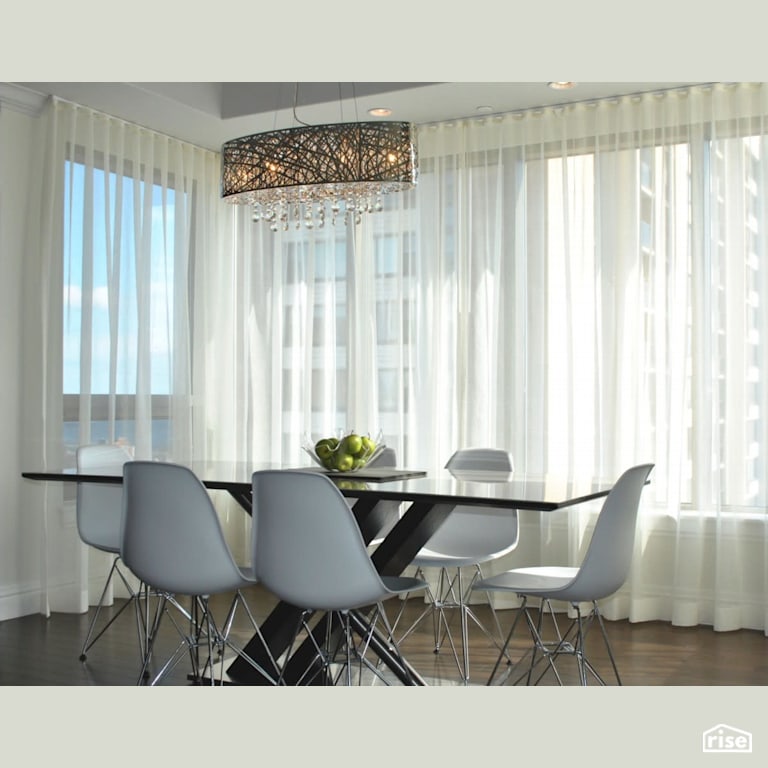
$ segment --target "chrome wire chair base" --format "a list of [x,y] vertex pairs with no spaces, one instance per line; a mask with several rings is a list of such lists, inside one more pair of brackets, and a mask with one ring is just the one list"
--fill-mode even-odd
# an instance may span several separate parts
[[[577,614],[564,633],[560,631],[556,616],[549,600],[540,600],[537,619],[531,615],[527,597],[523,596],[521,605],[500,654],[488,680],[487,685],[518,684],[525,680],[525,685],[538,685],[548,672],[552,672],[559,686],[564,684],[555,662],[561,655],[575,658],[580,684],[585,687],[592,678],[600,685],[606,685],[605,680],[586,656],[585,647],[587,636],[592,626],[596,622],[600,630],[617,683],[622,685],[612,650],[597,603],[593,600],[589,613],[584,617],[578,604],[571,604]],[[525,619],[533,642],[532,647],[513,663],[510,663],[507,650],[521,616]],[[554,635],[554,639],[544,639],[543,624],[545,614],[551,618]],[[508,661],[502,675],[493,683],[505,656]]]
[[[79,658],[82,662],[86,661],[88,652],[101,637],[123,613],[130,606],[134,606],[139,647],[140,658],[143,662],[146,640],[146,626],[143,615],[140,609],[140,603],[146,589],[145,585],[141,585],[138,592],[132,588],[126,576],[120,568],[120,559],[117,555],[113,560],[110,570],[98,601],[94,615],[91,619]],[[120,578],[128,593],[128,598],[94,637],[94,632],[104,603],[106,594],[116,575]]]
[[[384,627],[388,649],[404,670],[407,666],[395,640],[381,602],[374,607],[362,634],[360,630],[361,622],[352,622],[350,611],[335,611],[328,614],[321,629],[311,626],[310,621],[315,612],[311,610],[302,611],[285,656],[288,660],[298,644],[309,641],[314,655],[306,667],[291,684],[300,685],[358,686],[380,684],[391,685],[393,681],[385,672],[380,664],[372,661],[366,656],[379,623]],[[282,673],[277,682],[282,684],[284,680]]]
[[[424,609],[397,641],[401,643],[412,634],[425,618],[431,615],[433,623],[434,653],[438,654],[447,640],[457,667],[461,682],[467,686],[470,679],[469,656],[469,620],[473,621],[491,643],[504,654],[503,643],[503,632],[490,596],[488,596],[488,603],[496,629],[495,635],[483,624],[470,606],[468,598],[476,581],[482,578],[482,572],[479,566],[475,565],[473,575],[468,586],[463,588],[461,568],[456,568],[452,577],[447,568],[440,568],[437,589],[435,594],[428,585],[426,591],[428,603]],[[451,630],[451,623],[457,613],[459,617],[461,644],[461,659]],[[401,606],[393,625],[396,628],[401,619],[407,603],[407,599],[401,601]],[[427,581],[422,568],[417,567],[416,576]]]
[[[168,616],[180,639],[180,643],[148,684],[157,686],[188,654],[192,670],[189,679],[196,683],[209,682],[211,686],[217,683],[216,665],[218,664],[218,682],[223,685],[225,681],[225,650],[229,649],[243,659],[272,684],[278,684],[279,667],[269,651],[268,647],[242,593],[237,590],[222,626],[218,626],[211,612],[207,596],[193,596],[190,611],[181,605],[173,594],[161,593],[157,595],[158,601],[150,621],[150,609],[146,602],[146,619],[149,630],[141,671],[137,683],[141,686],[146,680],[163,616]],[[242,607],[247,613],[250,623],[260,639],[269,659],[272,668],[269,673],[230,638],[233,621],[238,607]]]

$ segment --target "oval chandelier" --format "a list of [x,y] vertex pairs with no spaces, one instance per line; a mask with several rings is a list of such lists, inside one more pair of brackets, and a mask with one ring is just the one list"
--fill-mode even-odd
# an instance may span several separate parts
[[271,231],[286,230],[291,226],[311,228],[324,226],[326,220],[359,223],[363,213],[382,210],[381,195],[411,188],[417,183],[417,154],[412,126],[405,122],[355,122],[313,126],[307,125],[246,136],[226,142],[222,149],[221,195],[228,202],[252,205],[254,221],[268,221]]

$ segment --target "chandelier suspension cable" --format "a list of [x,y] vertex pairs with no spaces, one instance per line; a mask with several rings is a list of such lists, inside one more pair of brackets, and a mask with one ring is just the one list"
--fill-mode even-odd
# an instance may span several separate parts
[[276,101],[274,109],[272,124],[272,131],[277,130],[278,122],[278,117],[281,105],[283,92],[282,83],[281,84],[277,91]]
[[[418,177],[417,156],[412,125],[404,122],[343,122],[343,102],[339,83],[341,123],[314,126],[301,121],[297,114],[299,83],[294,88],[293,117],[300,126],[251,135],[226,142],[222,148],[221,195],[228,202],[252,205],[254,221],[266,221],[272,231],[287,230],[290,226],[311,228],[324,226],[327,216],[334,225],[340,218],[347,224],[360,223],[363,214],[382,210],[381,195],[413,188]],[[357,106],[355,97],[355,115],[357,119]]]
[[[353,104],[355,115],[355,122],[359,122],[358,112],[358,108],[354,81],[351,85],[352,87],[352,94]],[[341,85],[340,88],[341,93]]]
[[299,119],[297,113],[298,96],[299,88],[299,83],[297,82],[294,89],[293,113],[293,117],[295,122],[300,124],[304,126],[309,126],[309,124]]

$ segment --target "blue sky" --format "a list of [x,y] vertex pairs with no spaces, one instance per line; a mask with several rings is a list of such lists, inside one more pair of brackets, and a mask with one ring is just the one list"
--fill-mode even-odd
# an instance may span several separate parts
[[[122,195],[121,216],[116,215],[117,176],[110,172],[106,189],[104,172],[96,167],[88,177],[85,165],[67,162],[64,213],[64,275],[63,390],[65,394],[78,393],[88,385],[81,383],[81,335],[83,327],[83,306],[90,294],[92,326],[90,391],[101,395],[110,391],[111,360],[115,359],[116,393],[135,394],[138,339],[138,300],[136,288],[136,260],[135,237],[137,232],[135,210],[143,211],[143,181],[136,184],[132,178],[122,176]],[[149,295],[151,366],[151,385],[153,394],[170,393],[172,367],[171,345],[173,316],[174,192],[167,189],[164,202],[160,186],[153,185],[150,213],[151,232],[149,273],[150,279]],[[87,265],[92,265],[91,290],[84,286]],[[91,221],[83,201],[90,195],[93,201]],[[114,272],[112,281],[114,296],[109,294],[109,273]],[[89,242],[84,236],[86,229],[94,234]],[[110,331],[110,307],[114,330]],[[114,287],[119,284],[119,294]]]

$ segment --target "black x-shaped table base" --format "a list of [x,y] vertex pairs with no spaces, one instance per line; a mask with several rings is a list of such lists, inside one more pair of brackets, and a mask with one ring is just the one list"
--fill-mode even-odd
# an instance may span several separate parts
[[[414,557],[450,513],[453,505],[437,504],[421,501],[412,503],[372,554],[372,561],[382,575],[399,575],[412,561]],[[285,602],[279,602],[260,626],[262,634],[273,658],[279,658],[289,647],[302,614],[302,609]],[[386,638],[374,629],[370,637],[369,648],[378,658],[404,685],[424,685],[424,681],[408,663],[393,652]],[[386,515],[378,505],[380,499],[374,495],[368,495],[354,502],[353,512],[367,545],[375,538],[386,522]],[[316,659],[314,644],[307,638],[283,664],[283,680],[288,684],[296,683]],[[243,658],[237,657],[227,669],[228,678],[234,683],[249,685],[267,685],[272,684]],[[245,646],[244,651],[266,669],[270,669],[270,658],[257,635]],[[349,612],[352,628],[361,636],[368,636],[370,628],[365,608]],[[328,615],[324,615],[312,629],[316,638],[324,637]],[[324,682],[323,675],[314,677],[318,685]],[[237,500],[246,508],[246,499],[241,497]]]

